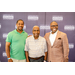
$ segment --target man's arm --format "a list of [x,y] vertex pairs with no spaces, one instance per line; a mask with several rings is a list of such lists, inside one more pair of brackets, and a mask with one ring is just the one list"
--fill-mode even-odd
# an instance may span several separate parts
[[[5,49],[6,50],[7,58],[10,58],[10,42],[6,42]],[[13,62],[12,59],[8,59],[8,62]]]
[[26,61],[29,62],[29,60],[28,56],[29,56],[28,52],[29,48],[28,41],[26,38],[25,50]]
[[68,59],[69,51],[69,47],[67,35],[65,33],[65,36],[63,38],[63,46],[64,58],[64,62],[68,62],[69,58]]
[[44,59],[46,62],[47,58],[47,43],[45,39],[44,44],[44,50],[45,54]]
[[25,51],[26,59],[27,62],[29,62],[28,55],[28,51]]
[[28,37],[32,36],[33,35],[29,35]]
[[45,52],[44,60],[46,61],[47,59],[47,52]]

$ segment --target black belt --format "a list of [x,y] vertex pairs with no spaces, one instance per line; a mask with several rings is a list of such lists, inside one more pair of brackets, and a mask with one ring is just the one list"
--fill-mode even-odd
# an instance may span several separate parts
[[41,58],[45,56],[41,56],[41,57],[34,58],[30,57],[29,58],[36,60],[40,59]]

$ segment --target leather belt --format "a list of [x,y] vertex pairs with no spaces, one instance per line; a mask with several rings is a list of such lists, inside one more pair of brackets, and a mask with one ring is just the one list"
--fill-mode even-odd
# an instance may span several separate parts
[[42,58],[43,56],[35,58],[29,57],[32,59],[36,60]]

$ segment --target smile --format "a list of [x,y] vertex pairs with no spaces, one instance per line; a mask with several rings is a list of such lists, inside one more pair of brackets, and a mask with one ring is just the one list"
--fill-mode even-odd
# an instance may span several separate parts
[[57,29],[52,29],[55,30]]

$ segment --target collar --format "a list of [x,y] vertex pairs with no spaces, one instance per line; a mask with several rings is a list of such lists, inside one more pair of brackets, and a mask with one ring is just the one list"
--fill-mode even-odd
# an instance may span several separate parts
[[38,39],[35,39],[33,35],[32,36],[34,40],[39,40],[40,36],[39,35]]
[[[58,30],[57,31],[53,34],[57,34]],[[52,31],[49,33],[52,34]]]
[[[16,28],[15,31],[16,33],[20,33],[18,32],[17,32]],[[25,33],[24,29],[22,33]]]

